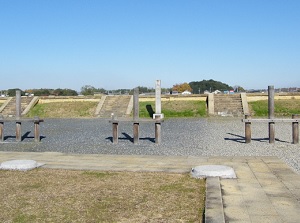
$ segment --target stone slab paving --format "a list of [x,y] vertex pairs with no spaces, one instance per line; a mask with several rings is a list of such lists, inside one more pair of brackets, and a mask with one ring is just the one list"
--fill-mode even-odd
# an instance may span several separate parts
[[181,156],[148,156],[126,155],[111,155],[91,154],[87,155],[73,154],[66,154],[54,152],[46,152],[42,153],[32,152],[0,152],[0,162],[17,159],[29,159],[46,164],[41,168],[56,168],[84,170],[121,171],[156,171],[186,173],[190,171],[193,167],[201,165],[226,165],[232,167],[237,175],[237,179],[227,179],[211,178],[207,180],[207,195],[217,202],[207,203],[206,218],[206,222],[287,222],[296,223],[300,222],[300,175],[296,173],[277,157],[219,157],[215,156],[209,157]]

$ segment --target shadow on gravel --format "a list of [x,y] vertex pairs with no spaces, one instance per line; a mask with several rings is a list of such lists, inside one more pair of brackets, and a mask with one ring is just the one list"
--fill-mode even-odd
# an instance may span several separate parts
[[[125,136],[123,137],[119,137],[118,140],[125,140],[129,141],[133,143],[134,142],[133,137],[132,137],[126,133],[125,132],[121,133]],[[155,143],[155,138],[147,137],[143,138],[139,138],[139,140],[145,140]],[[113,137],[107,137],[106,139],[111,141],[112,143],[113,141]]]
[[31,137],[28,135],[32,132],[31,131],[27,131],[21,138],[21,142],[22,141],[27,138],[33,138],[35,137]]
[[[22,142],[24,139],[31,138],[35,138],[28,135],[32,132],[31,131],[27,131],[26,133],[22,135],[21,140]],[[16,139],[16,136],[8,135],[10,136],[6,136],[2,139],[4,139],[4,141],[11,139]]]
[[2,139],[5,141],[11,139],[16,139],[16,136],[6,136]]
[[224,140],[234,141],[240,143],[245,143],[245,137],[243,136],[238,135],[231,133],[226,133],[229,135],[234,136],[239,138],[224,138]]
[[123,134],[125,138],[119,138],[119,140],[128,140],[133,143],[133,138],[131,136],[124,132],[121,133]]
[[[32,131],[30,131],[26,132],[26,133],[22,135],[21,140],[22,141],[24,141],[26,139],[34,139],[34,136],[29,136],[31,132]],[[16,136],[8,135],[9,136],[5,136],[3,139],[3,141],[7,141],[16,140]],[[40,136],[40,140],[45,139],[43,138],[47,138],[44,136]]]
[[108,137],[104,139],[109,140],[112,142],[113,142],[113,137]]
[[[234,141],[240,143],[245,143],[245,137],[243,136],[231,133],[226,133],[229,135],[234,136],[239,138],[224,138],[224,140]],[[269,140],[269,138],[251,138],[252,141],[264,142],[268,142]],[[285,143],[290,143],[290,142],[282,140],[278,139],[280,138],[275,138],[275,141]]]

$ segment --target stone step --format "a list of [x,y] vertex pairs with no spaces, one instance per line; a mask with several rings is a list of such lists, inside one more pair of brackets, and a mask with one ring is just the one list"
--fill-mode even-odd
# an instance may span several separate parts
[[126,113],[127,109],[131,96],[107,96],[101,109],[99,113],[99,117],[111,117],[112,112],[116,117],[124,117]]
[[243,114],[243,110],[242,101],[240,94],[236,94],[232,95],[214,95],[214,113],[218,115],[225,116],[240,116]]
[[[14,97],[8,104],[1,113],[4,117],[11,116],[15,116],[16,112],[16,98]],[[29,104],[32,101],[33,97],[21,97],[21,112],[23,112]]]

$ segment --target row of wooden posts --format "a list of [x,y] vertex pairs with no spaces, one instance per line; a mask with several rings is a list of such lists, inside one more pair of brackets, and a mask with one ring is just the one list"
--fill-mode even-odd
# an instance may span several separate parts
[[[118,127],[120,122],[127,123],[133,123],[133,142],[138,144],[139,140],[139,129],[141,123],[147,123],[151,122],[154,123],[155,129],[155,143],[160,145],[161,141],[161,124],[163,121],[161,118],[161,110],[160,81],[157,81],[156,86],[157,90],[156,91],[156,112],[154,115],[154,119],[139,119],[139,92],[138,88],[134,88],[133,109],[134,114],[133,116],[133,120],[129,120],[127,119],[123,120],[118,119],[113,114],[110,123],[112,123],[112,127],[113,143],[118,143]],[[16,122],[16,141],[18,142],[22,141],[21,126],[23,122],[32,122],[34,125],[34,137],[36,142],[40,141],[40,128],[39,124],[44,121],[38,117],[36,117],[33,119],[21,119],[21,91],[17,90],[16,93],[16,119],[5,119],[2,117],[0,117],[0,141],[4,141],[4,124],[7,122]]]
[[[138,88],[134,88],[133,105],[133,120],[123,119],[117,119],[113,114],[110,122],[112,126],[113,143],[118,143],[118,129],[119,123],[123,122],[132,123],[133,125],[133,142],[138,144],[139,140],[139,135],[140,123],[151,122],[155,124],[155,143],[160,144],[161,142],[161,125],[163,121],[161,111],[160,91],[158,89],[156,96],[156,111],[152,120],[147,119],[147,120],[139,118],[139,93]],[[269,143],[275,143],[275,122],[283,122],[292,123],[292,142],[295,144],[299,143],[299,115],[293,114],[292,119],[276,119],[274,116],[274,97],[275,93],[274,86],[268,86],[268,119],[252,119],[247,113],[242,121],[245,123],[245,142],[250,144],[251,140],[251,124],[255,122],[260,123],[268,123],[269,129]],[[36,117],[33,119],[21,119],[21,92],[16,90],[16,119],[6,119],[0,118],[0,141],[4,141],[4,122],[16,122],[16,141],[21,141],[21,126],[22,122],[34,122],[34,135],[35,141],[40,141],[40,135],[39,124],[44,121]],[[160,81],[157,86],[160,90]]]
[[108,122],[112,123],[112,127],[113,143],[118,143],[119,133],[118,135],[119,129],[118,131],[119,123],[132,123],[133,125],[133,143],[135,144],[139,142],[139,136],[140,124],[143,123],[150,123],[148,122],[154,123],[155,131],[154,129],[155,139],[155,143],[160,145],[161,141],[161,125],[163,121],[160,108],[161,104],[160,91],[160,80],[156,85],[159,90],[156,89],[156,111],[154,115],[153,119],[140,119],[139,116],[139,89],[137,88],[134,89],[133,102],[133,120],[123,119],[118,119],[113,115],[112,114],[112,119]]
[[40,123],[44,121],[45,120],[38,118],[40,117],[34,117],[34,119],[21,119],[21,92],[20,90],[16,90],[16,115],[15,119],[5,119],[2,117],[0,117],[0,141],[4,141],[4,127],[5,123],[11,122],[15,122],[16,124],[16,141],[18,142],[22,141],[22,136],[21,129],[22,123],[27,122],[32,122],[34,125],[34,138],[36,142],[39,142],[40,140]]
[[275,143],[275,123],[278,122],[292,123],[292,143],[294,144],[298,144],[299,142],[299,115],[296,114],[292,115],[292,119],[279,119],[275,118],[274,113],[275,108],[274,101],[274,97],[275,93],[274,86],[268,86],[268,119],[252,119],[250,115],[246,114],[244,119],[242,120],[245,124],[245,142],[250,144],[251,140],[251,123],[255,122],[258,123],[268,123],[269,139],[269,143]]
[[21,126],[23,121],[24,122],[32,122],[34,125],[34,138],[36,142],[39,142],[40,140],[40,126],[39,124],[45,120],[43,120],[37,117],[33,118],[35,119],[16,119],[17,120],[2,119],[1,117],[0,122],[0,141],[4,141],[4,123],[9,122],[15,122],[16,124],[16,141],[18,142],[22,141]]

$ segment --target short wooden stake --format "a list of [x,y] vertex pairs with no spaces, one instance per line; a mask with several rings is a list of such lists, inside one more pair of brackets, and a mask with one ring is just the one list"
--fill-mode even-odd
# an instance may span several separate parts
[[138,143],[139,141],[139,123],[135,122],[133,124],[133,137],[134,135],[133,140],[134,144]]
[[34,124],[34,134],[35,140],[36,142],[40,142],[40,134],[39,121],[35,121]]
[[21,122],[18,122],[17,120],[16,125],[16,141],[19,142],[21,141]]
[[4,141],[4,122],[0,122],[0,141]]
[[160,122],[156,122],[155,125],[155,142],[156,144],[160,144],[161,142],[161,124]]
[[275,123],[273,122],[269,122],[269,143],[275,143]]
[[118,143],[118,122],[113,122],[112,124],[113,138],[113,143],[116,144]]
[[[245,122],[245,141],[246,143],[250,143],[251,141],[251,122]],[[245,119],[250,119],[250,115],[245,115]]]
[[[299,123],[297,122],[292,122],[292,136],[293,144],[298,144],[299,142]],[[292,119],[298,119],[299,117],[299,115],[294,114],[293,116],[292,114]]]

